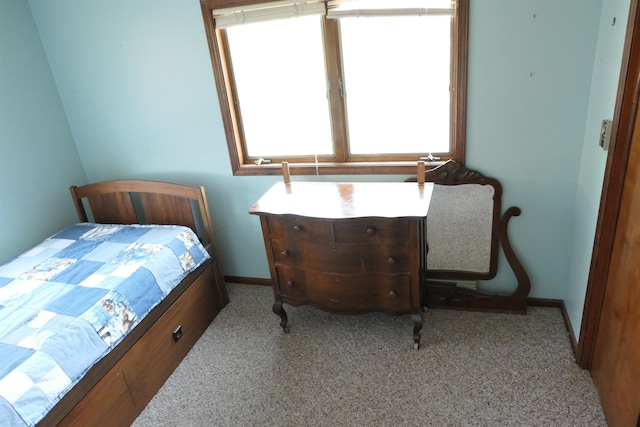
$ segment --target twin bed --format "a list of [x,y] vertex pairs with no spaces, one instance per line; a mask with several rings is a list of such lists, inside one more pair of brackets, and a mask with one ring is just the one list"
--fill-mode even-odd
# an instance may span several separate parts
[[203,188],[148,181],[112,181],[70,188],[81,223],[61,231],[0,268],[0,425],[17,426],[129,425],[143,409],[218,313],[228,302],[227,292],[216,262],[210,214]]

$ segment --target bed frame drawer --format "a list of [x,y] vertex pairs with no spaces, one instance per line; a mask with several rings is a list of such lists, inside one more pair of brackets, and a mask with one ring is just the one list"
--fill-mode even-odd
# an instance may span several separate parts
[[[130,352],[130,360],[124,370],[124,374],[136,404],[139,408],[143,409],[203,333],[221,308],[214,291],[212,271],[209,267],[154,325],[136,345]],[[181,335],[178,339],[174,338],[174,333],[180,327]]]
[[[136,407],[121,369],[121,367],[115,366],[91,391],[63,420],[58,426],[93,426],[110,425],[114,426],[129,425],[136,418],[139,411]],[[114,407],[118,407],[117,412],[110,409]],[[108,404],[104,404],[107,399]]]

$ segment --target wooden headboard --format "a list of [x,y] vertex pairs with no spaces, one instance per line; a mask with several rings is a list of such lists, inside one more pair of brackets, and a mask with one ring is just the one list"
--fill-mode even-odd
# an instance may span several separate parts
[[140,180],[118,180],[90,184],[82,186],[71,186],[70,189],[80,221],[110,224],[146,224],[179,225],[186,226],[194,230],[207,249],[213,249],[214,239],[210,214],[206,198],[204,187],[194,187],[172,183]]

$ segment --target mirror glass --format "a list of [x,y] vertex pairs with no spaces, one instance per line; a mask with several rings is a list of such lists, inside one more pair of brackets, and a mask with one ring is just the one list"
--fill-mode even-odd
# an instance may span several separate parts
[[482,274],[487,274],[490,270],[494,208],[494,187],[490,185],[472,184],[448,185],[435,184],[427,222],[427,239],[429,246],[427,269],[430,272],[438,271],[444,273],[448,271],[453,273],[466,272]]

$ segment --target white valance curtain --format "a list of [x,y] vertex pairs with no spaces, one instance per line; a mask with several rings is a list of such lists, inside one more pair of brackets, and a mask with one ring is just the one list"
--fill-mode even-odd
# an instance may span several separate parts
[[214,9],[212,12],[214,17],[217,29],[226,28],[237,25],[303,16],[312,15],[324,15],[326,11],[326,5],[325,1],[300,1],[285,0],[279,1],[242,6],[235,8]]
[[455,15],[455,0],[314,0],[308,1],[283,0],[235,7],[215,9],[212,11],[217,30],[237,25],[311,15],[325,15],[329,18],[334,19],[353,17],[395,16]]
[[367,17],[384,16],[414,16],[437,15],[453,15],[455,10],[455,6],[451,0],[327,0],[327,18]]

